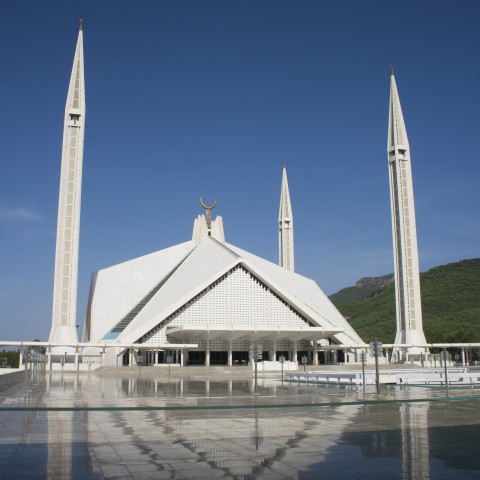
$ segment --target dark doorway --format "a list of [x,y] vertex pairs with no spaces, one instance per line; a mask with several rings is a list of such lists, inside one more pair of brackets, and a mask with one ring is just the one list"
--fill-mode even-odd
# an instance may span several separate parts
[[325,353],[325,351],[320,351],[319,353],[318,351],[319,364],[324,365],[322,364],[326,364]]
[[309,362],[308,352],[306,351],[297,351],[297,360],[299,365],[302,365],[302,357],[306,357],[307,359],[307,364],[311,362]]
[[280,357],[283,356],[285,359],[285,361],[289,361],[289,352],[287,351],[277,351],[276,354],[276,361],[280,361]]
[[129,350],[126,350],[122,357],[122,365],[124,366],[128,366],[129,364]]
[[188,364],[191,365],[205,365],[206,352],[204,351],[188,351]]
[[249,352],[247,351],[236,351],[232,352],[232,359],[233,365],[247,365],[249,361]]
[[228,352],[226,351],[210,351],[210,365],[227,365],[228,361]]

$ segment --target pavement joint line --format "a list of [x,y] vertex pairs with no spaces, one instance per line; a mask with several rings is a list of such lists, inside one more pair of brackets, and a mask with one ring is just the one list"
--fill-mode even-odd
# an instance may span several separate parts
[[300,403],[274,404],[225,405],[201,405],[193,406],[189,405],[181,406],[161,406],[105,407],[84,407],[80,406],[76,407],[0,407],[0,413],[5,412],[56,412],[77,411],[98,412],[107,411],[171,411],[178,410],[182,411],[201,410],[224,410],[257,409],[292,408],[315,408],[324,407],[357,406],[359,405],[370,406],[395,403],[405,404],[406,403],[424,403],[439,402],[462,401],[472,400],[479,401],[480,397],[476,396],[462,396],[460,397],[442,397],[432,398],[377,400],[351,401],[344,402]]

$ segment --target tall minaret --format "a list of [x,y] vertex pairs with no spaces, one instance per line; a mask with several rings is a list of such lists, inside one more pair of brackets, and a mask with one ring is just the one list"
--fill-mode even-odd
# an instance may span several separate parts
[[53,305],[52,325],[49,342],[77,342],[76,317],[78,264],[81,191],[83,152],[84,141],[85,115],[84,63],[83,52],[83,23],[81,20],[68,92],[65,111],[58,214],[55,265]]
[[[390,185],[395,278],[397,331],[394,344],[426,344],[426,339],[423,330],[417,240],[412,176],[409,144],[396,84],[393,68],[391,66],[391,80],[389,114],[388,147],[388,158]],[[409,353],[416,354],[422,353],[423,349],[410,349]],[[401,355],[402,349],[398,348],[396,352]]]
[[283,168],[279,215],[279,265],[288,270],[294,272],[294,252],[293,229],[293,219],[286,170],[286,165],[284,161]]

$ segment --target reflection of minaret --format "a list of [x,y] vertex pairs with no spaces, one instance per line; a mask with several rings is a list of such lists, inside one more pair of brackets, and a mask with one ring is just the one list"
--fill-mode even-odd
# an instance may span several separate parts
[[58,215],[56,246],[54,286],[52,324],[49,342],[77,342],[76,321],[77,287],[81,189],[85,117],[84,65],[83,54],[83,28],[81,20],[67,99],[65,112]]
[[[72,478],[72,447],[74,438],[82,437],[81,430],[87,431],[88,425],[85,421],[86,412],[69,410],[61,412],[50,411],[45,413],[48,436],[48,454],[47,461],[48,469],[53,469],[55,478]],[[73,396],[77,393],[78,381],[78,374],[74,376],[70,375],[66,376],[62,374],[61,376],[54,374],[48,374],[46,380],[46,389],[42,396],[42,400],[46,405],[53,404],[57,406],[61,403],[66,391],[70,392]]]
[[279,213],[279,265],[290,271],[294,272],[294,258],[293,223],[293,219],[286,170],[286,165],[284,162],[283,169],[280,204]]
[[[395,276],[396,306],[397,329],[395,344],[426,344],[426,339],[423,333],[418,253],[412,176],[409,144],[394,75],[392,67],[389,113],[388,148],[388,160],[390,179],[390,186]],[[410,353],[420,354],[424,349],[410,349]]]
[[423,403],[413,404],[405,403],[400,406],[400,411],[402,442],[402,452],[403,474],[403,479],[422,479],[430,478],[429,473],[429,454],[428,421],[428,416],[427,416],[429,405],[428,403]]

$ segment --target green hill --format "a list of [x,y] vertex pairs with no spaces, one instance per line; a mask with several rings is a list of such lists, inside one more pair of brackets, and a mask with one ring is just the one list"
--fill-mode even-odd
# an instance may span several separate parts
[[[424,331],[428,342],[480,342],[480,257],[436,267],[420,275],[422,296],[423,321]],[[365,342],[376,336],[385,343],[393,343],[396,329],[394,287],[393,283],[384,285],[388,276],[371,279],[363,279],[354,286],[343,290],[329,297]],[[373,287],[364,288],[365,283]]]
[[338,305],[366,299],[376,294],[379,290],[388,285],[393,284],[394,280],[393,274],[389,274],[381,277],[365,277],[356,282],[354,286],[345,288],[334,294],[329,297],[332,302],[336,305]]

